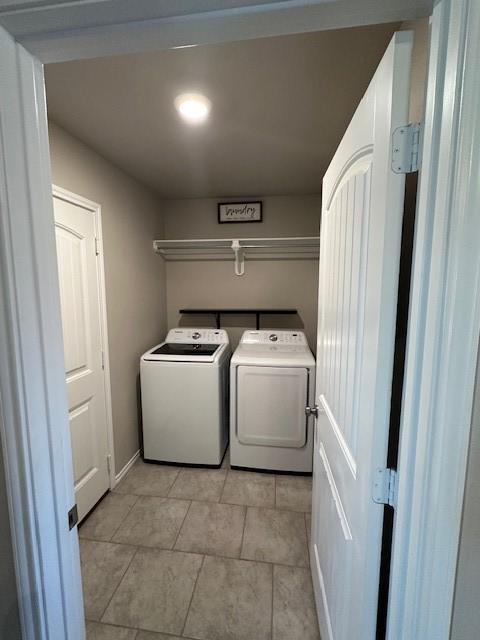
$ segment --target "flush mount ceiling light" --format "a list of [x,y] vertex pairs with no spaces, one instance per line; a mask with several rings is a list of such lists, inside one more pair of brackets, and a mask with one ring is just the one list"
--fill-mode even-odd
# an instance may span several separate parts
[[177,110],[183,119],[190,124],[201,124],[207,120],[211,107],[211,102],[203,94],[189,93],[185,93],[176,97],[174,103]]

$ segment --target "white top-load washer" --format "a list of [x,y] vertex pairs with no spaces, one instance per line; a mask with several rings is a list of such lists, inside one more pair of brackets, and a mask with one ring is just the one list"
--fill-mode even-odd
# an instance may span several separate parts
[[305,408],[314,403],[315,371],[315,359],[309,347],[304,333],[300,331],[254,330],[244,332],[238,347],[232,356],[230,368],[230,462],[233,467],[308,473],[312,471],[313,439],[314,422],[312,417],[306,417]]
[[220,466],[228,443],[228,377],[231,352],[227,333],[223,330],[211,329],[177,328],[169,331],[165,341],[146,352],[141,358],[140,366],[143,430],[144,459],[149,461],[208,466]]

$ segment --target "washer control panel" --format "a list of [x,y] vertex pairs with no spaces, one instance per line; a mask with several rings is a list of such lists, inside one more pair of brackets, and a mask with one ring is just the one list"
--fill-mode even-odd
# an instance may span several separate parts
[[167,335],[166,342],[169,343],[186,343],[219,344],[227,344],[230,342],[226,330],[205,328],[176,328],[170,330]]
[[300,331],[270,330],[253,330],[244,332],[240,343],[251,344],[262,344],[293,345],[307,345],[307,341],[304,333]]

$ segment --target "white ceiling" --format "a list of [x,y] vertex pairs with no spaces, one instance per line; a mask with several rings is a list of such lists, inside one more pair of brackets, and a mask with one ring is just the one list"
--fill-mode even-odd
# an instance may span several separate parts
[[[47,65],[46,72],[48,110],[51,118],[102,155],[167,198],[252,196],[318,193],[321,187],[321,179],[351,117],[397,25],[385,24],[373,26],[211,45],[144,54],[120,56]],[[179,119],[173,105],[174,96],[187,91],[199,91],[208,96],[213,105],[208,124],[191,128]]]

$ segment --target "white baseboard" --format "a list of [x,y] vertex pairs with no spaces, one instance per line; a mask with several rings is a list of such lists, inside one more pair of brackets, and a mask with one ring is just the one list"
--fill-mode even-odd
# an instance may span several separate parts
[[140,450],[138,450],[115,477],[115,485],[113,486],[117,486],[118,484],[128,472],[130,469],[134,464],[139,457],[140,455]]

